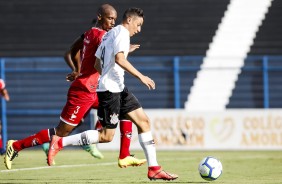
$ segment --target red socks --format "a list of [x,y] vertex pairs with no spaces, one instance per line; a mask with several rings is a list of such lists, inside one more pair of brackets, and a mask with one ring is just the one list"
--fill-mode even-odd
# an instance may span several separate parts
[[[132,133],[132,122],[128,120],[121,120],[120,123],[120,132],[121,136],[120,143],[120,151],[119,158],[122,159],[128,156],[130,156],[130,152],[129,149],[131,141]],[[102,129],[102,126],[99,120],[96,122],[95,129],[95,130],[99,130]]]
[[132,122],[128,120],[121,120],[120,123],[120,132],[121,136],[120,147],[120,153],[119,158],[122,159],[128,156],[130,156],[130,152],[129,149],[131,141],[132,133]]
[[50,141],[50,137],[55,134],[54,128],[52,129],[48,129],[42,130],[39,132],[35,134],[25,138],[21,140],[19,140],[13,143],[13,148],[17,151],[21,151],[23,149],[35,146],[40,145],[42,144]]
[[0,134],[0,149],[3,148],[2,139]]

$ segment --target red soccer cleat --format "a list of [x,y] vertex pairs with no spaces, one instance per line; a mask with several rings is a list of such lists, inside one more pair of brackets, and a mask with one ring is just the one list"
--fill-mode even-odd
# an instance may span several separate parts
[[49,166],[55,165],[52,163],[54,163],[54,159],[56,155],[59,151],[63,149],[63,148],[60,143],[58,142],[62,140],[62,137],[61,137],[54,135],[53,134],[49,149],[48,154],[47,162]]
[[174,180],[178,178],[178,175],[169,173],[163,170],[162,170],[161,166],[160,168],[156,170],[152,168],[149,167],[148,174],[148,178],[151,180]]

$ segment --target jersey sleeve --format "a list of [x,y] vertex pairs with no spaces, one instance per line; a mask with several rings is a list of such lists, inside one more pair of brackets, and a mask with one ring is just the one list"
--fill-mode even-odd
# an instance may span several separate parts
[[130,43],[130,39],[127,34],[126,34],[123,32],[121,32],[116,38],[114,41],[113,45],[114,49],[113,48],[114,52],[114,56],[115,55],[120,52],[128,52]]

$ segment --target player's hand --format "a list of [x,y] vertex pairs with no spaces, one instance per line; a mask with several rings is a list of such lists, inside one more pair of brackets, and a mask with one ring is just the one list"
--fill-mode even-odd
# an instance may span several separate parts
[[149,90],[153,89],[154,91],[155,87],[155,83],[152,79],[147,76],[142,76],[140,79],[142,83],[146,85],[149,89]]
[[141,46],[138,44],[130,44],[130,47],[129,52],[132,52],[139,48]]
[[73,72],[66,75],[66,80],[70,82],[74,81],[79,75],[79,72]]

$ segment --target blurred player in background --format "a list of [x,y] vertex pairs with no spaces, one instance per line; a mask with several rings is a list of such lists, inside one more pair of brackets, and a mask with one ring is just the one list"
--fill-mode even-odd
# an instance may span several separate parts
[[[155,84],[153,80],[139,72],[136,68],[133,67],[130,62],[126,59],[129,52],[130,44],[130,37],[140,32],[144,19],[143,10],[139,8],[130,8],[124,12],[122,24],[117,26],[107,33],[103,38],[103,40],[95,55],[97,59],[95,63],[95,67],[101,74],[97,88],[97,92],[99,100],[98,117],[103,127],[102,131],[90,130],[77,134],[65,137],[53,136],[50,145],[48,156],[48,164],[51,165],[55,156],[64,146],[73,145],[79,145],[97,143],[104,143],[112,141],[117,126],[121,117],[125,117],[131,120],[137,126],[139,142],[146,156],[148,163],[148,178],[151,180],[161,179],[159,180],[173,180],[179,177],[175,174],[171,174],[164,171],[157,161],[156,150],[150,127],[150,122],[141,105],[135,96],[124,86],[124,71],[126,71],[137,78],[150,89],[155,89]],[[84,139],[84,143],[80,141]]]
[[[50,142],[52,136],[57,135],[63,137],[69,135],[81,122],[84,116],[93,108],[98,108],[98,98],[96,92],[97,82],[100,75],[99,74],[94,67],[95,61],[95,53],[105,33],[114,27],[117,16],[116,10],[110,4],[104,4],[98,9],[97,16],[97,22],[96,27],[93,27],[76,40],[70,50],[70,54],[66,55],[75,66],[72,73],[67,76],[67,80],[73,81],[69,89],[67,102],[61,114],[59,125],[55,128],[45,129],[33,135],[21,140],[15,141],[10,139],[7,144],[7,151],[4,160],[6,168],[11,169],[13,160],[20,150],[30,147],[43,144],[43,143]],[[130,155],[129,150],[132,128],[132,122],[125,120],[121,125],[121,144],[120,155],[118,160],[118,164],[120,167],[137,166],[144,164],[146,162],[145,158],[140,160]],[[87,145],[86,138],[81,139],[81,146]],[[79,51],[82,56],[78,57],[78,53]],[[80,59],[81,57],[81,65],[80,63]],[[136,47],[132,49],[135,50]]]
[[6,85],[3,79],[0,79],[0,92],[3,98],[7,101],[11,100],[10,99],[8,91],[6,88]]
[[[0,79],[0,93],[3,98],[7,101],[11,100],[10,99],[8,91],[5,87],[6,87],[5,83],[3,79]],[[0,153],[2,156],[5,152],[5,149],[3,148],[2,139],[2,123],[0,120]]]

